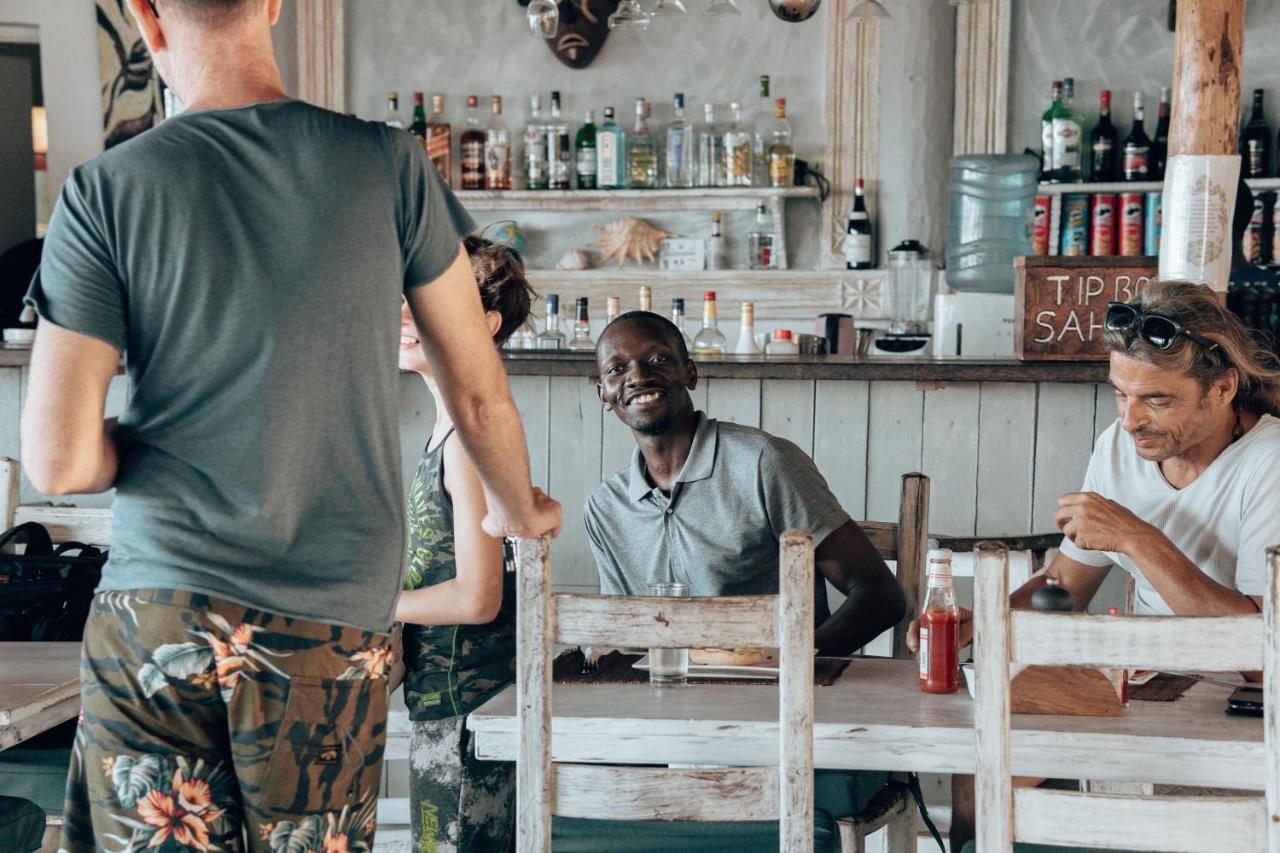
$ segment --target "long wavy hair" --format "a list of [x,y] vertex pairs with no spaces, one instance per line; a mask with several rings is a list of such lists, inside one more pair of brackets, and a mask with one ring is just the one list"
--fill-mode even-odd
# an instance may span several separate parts
[[1239,378],[1234,404],[1237,410],[1280,416],[1280,359],[1231,312],[1221,305],[1213,292],[1202,285],[1176,281],[1152,282],[1138,299],[1141,311],[1179,321],[1189,330],[1219,345],[1209,351],[1184,336],[1180,336],[1168,351],[1160,351],[1135,333],[1105,331],[1103,340],[1109,350],[1117,351],[1163,371],[1190,374],[1206,389],[1215,381],[1234,370]]

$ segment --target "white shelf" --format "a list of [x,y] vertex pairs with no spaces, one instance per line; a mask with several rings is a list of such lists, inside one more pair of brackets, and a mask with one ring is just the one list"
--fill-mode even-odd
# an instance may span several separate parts
[[[1164,182],[1158,181],[1139,182],[1059,183],[1039,183],[1038,194],[1045,195],[1086,194],[1162,191]],[[1246,179],[1246,183],[1254,192],[1280,190],[1280,177]]]
[[454,193],[466,207],[478,210],[523,211],[582,211],[754,209],[760,201],[772,205],[791,199],[819,199],[819,192],[815,187],[749,188],[744,187],[636,190],[519,190],[497,191],[459,190]]

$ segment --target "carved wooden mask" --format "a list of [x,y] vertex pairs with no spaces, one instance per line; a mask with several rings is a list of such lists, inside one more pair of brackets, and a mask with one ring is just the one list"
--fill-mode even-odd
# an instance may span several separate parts
[[[617,8],[620,0],[557,0],[560,12],[559,30],[555,38],[546,40],[548,46],[559,60],[570,68],[581,69],[591,64],[599,53],[609,33],[607,19]],[[519,0],[522,6],[527,4],[527,0]]]

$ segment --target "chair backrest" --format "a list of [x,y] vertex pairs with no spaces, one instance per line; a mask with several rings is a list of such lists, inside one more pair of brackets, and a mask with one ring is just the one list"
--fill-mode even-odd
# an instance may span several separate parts
[[910,659],[914,655],[906,646],[907,630],[911,621],[916,618],[925,592],[926,579],[924,568],[927,559],[930,489],[929,477],[919,473],[903,474],[898,523],[861,520],[858,524],[883,559],[896,561],[896,576],[907,605],[906,615],[893,630],[892,656],[896,659]]
[[[1016,842],[1158,851],[1280,850],[1280,754],[1277,750],[1280,715],[1280,625],[1276,624],[1280,579],[1280,552],[1273,548],[1263,614],[1213,617],[1144,617],[1010,611],[1006,549],[996,542],[980,545],[975,590],[977,785],[977,849],[986,853],[1008,853]],[[1018,668],[1029,665],[1117,667],[1222,671],[1264,671],[1266,797],[1239,798],[1131,796],[1013,788],[1010,772],[1010,677]]]
[[64,506],[20,505],[20,465],[17,460],[0,457],[0,517],[0,532],[15,525],[31,521],[44,525],[55,543],[74,541],[106,548],[110,543],[112,527],[112,510],[108,508],[91,508]]
[[[550,540],[518,540],[517,721],[519,736],[517,767],[517,849],[523,853],[550,853],[552,815],[623,820],[780,820],[780,850],[801,853],[813,850],[813,606],[814,542],[806,531],[787,531],[780,540],[780,595],[689,598],[632,597],[552,593]],[[778,647],[780,652],[779,705],[780,748],[777,766],[690,770],[642,766],[610,766],[551,763],[552,653],[555,643],[585,646],[625,645],[655,648],[727,647],[740,648]]]

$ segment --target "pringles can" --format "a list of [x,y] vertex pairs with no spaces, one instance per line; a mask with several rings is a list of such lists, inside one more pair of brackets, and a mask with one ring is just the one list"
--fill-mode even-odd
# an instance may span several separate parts
[[1034,255],[1044,256],[1049,254],[1049,243],[1051,208],[1051,198],[1046,195],[1037,195],[1035,199],[1032,213],[1031,232],[1032,251]]
[[1144,254],[1148,256],[1158,256],[1160,252],[1160,244],[1162,225],[1162,192],[1158,191],[1146,192],[1145,205]]
[[1119,254],[1123,256],[1141,256],[1144,251],[1145,221],[1144,216],[1144,207],[1145,197],[1143,193],[1122,193],[1119,197],[1120,210],[1119,247]]
[[1099,193],[1090,196],[1090,231],[1089,254],[1095,256],[1109,256],[1115,254],[1115,211],[1117,200],[1117,194]]
[[1085,194],[1069,194],[1063,196],[1061,212],[1061,245],[1060,255],[1069,257],[1086,255],[1088,248],[1088,236],[1089,196]]

